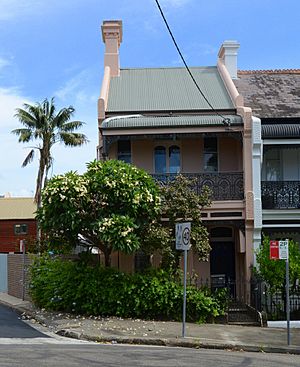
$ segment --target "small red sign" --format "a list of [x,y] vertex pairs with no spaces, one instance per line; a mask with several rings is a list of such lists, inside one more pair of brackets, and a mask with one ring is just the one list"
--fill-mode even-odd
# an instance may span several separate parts
[[279,241],[271,240],[270,243],[270,259],[279,259]]

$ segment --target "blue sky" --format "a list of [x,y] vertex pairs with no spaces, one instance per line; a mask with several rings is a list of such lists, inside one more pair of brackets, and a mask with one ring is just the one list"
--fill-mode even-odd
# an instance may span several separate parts
[[[12,129],[19,127],[19,123],[13,116],[17,107],[21,107],[24,102],[32,103],[55,96],[58,108],[71,105],[76,109],[75,118],[87,122],[82,130],[88,137],[91,143],[81,148],[65,148],[59,145],[53,150],[54,160],[53,174],[65,172],[71,170],[84,171],[86,162],[94,159],[97,145],[97,99],[99,95],[102,79],[104,46],[101,39],[100,26],[105,19],[121,19],[123,23],[123,41],[120,51],[121,67],[140,67],[181,66],[180,60],[163,23],[154,0],[0,0],[0,153],[1,159],[0,182],[0,195],[9,192],[14,196],[28,196],[34,193],[37,168],[37,162],[21,169],[21,164],[27,153],[26,145],[17,144],[17,137],[9,133]],[[300,4],[299,0],[160,0],[161,5],[188,64],[192,66],[216,65],[218,49],[224,40],[238,40],[241,45],[238,58],[238,67],[243,70],[252,69],[300,68],[300,24],[299,20]]]

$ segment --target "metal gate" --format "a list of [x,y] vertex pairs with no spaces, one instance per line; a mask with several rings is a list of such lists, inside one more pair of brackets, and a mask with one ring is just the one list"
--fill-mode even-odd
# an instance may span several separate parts
[[7,254],[0,254],[0,292],[3,292],[7,293],[8,289],[8,280],[7,261]]

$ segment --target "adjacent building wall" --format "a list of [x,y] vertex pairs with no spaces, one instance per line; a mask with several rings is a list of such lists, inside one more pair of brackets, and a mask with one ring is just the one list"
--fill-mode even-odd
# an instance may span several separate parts
[[[36,237],[36,221],[32,219],[24,219],[20,220],[0,220],[0,252],[20,252],[20,240],[25,240],[28,242],[33,241]],[[15,234],[14,230],[14,226],[18,224],[27,224],[28,228],[28,234]]]

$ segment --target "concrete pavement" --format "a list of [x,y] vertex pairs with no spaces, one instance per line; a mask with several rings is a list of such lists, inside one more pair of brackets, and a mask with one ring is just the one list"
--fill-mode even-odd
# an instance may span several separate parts
[[300,329],[291,329],[291,345],[287,347],[287,333],[285,328],[265,328],[246,326],[211,324],[199,324],[186,323],[186,338],[181,338],[182,324],[177,322],[148,321],[136,319],[107,318],[97,317],[85,317],[36,309],[30,302],[21,300],[0,292],[0,302],[9,306],[21,312],[24,319],[35,320],[44,325],[57,334],[69,337],[100,342],[108,342],[114,344],[121,343],[153,345],[180,346],[194,348],[208,348],[253,351],[259,351],[277,353],[287,353],[300,354]]

